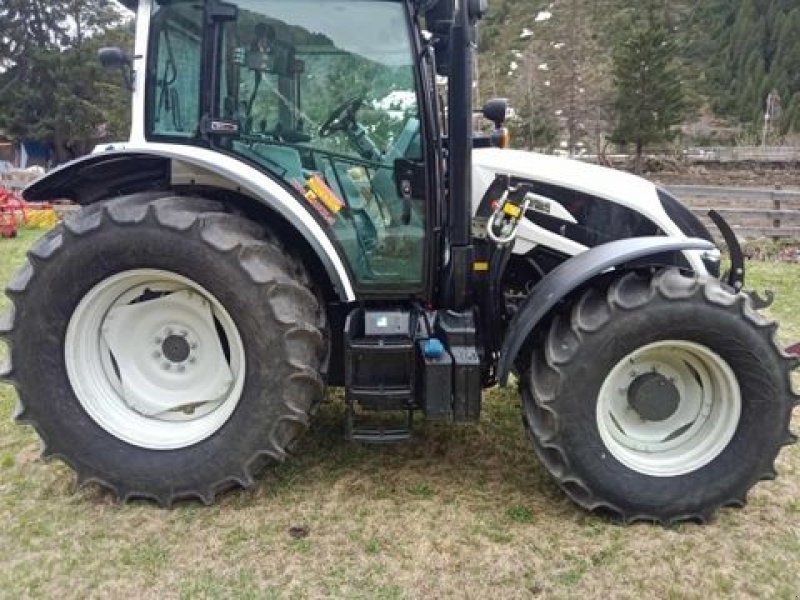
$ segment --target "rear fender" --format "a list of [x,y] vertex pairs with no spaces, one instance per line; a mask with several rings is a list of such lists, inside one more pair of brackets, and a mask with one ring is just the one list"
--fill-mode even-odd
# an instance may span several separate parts
[[53,170],[27,187],[23,193],[25,200],[32,202],[39,202],[66,199],[82,205],[88,205],[103,199],[145,190],[164,189],[170,184],[171,161],[165,157],[139,153],[114,152],[86,156],[65,164]]
[[697,239],[677,239],[665,237],[642,237],[614,241],[593,248],[564,262],[544,277],[527,298],[507,328],[507,335],[502,347],[498,366],[497,379],[503,387],[507,385],[509,374],[516,358],[526,341],[537,326],[563,298],[594,278],[616,267],[661,253],[690,250],[710,250],[714,248],[713,244],[705,240]]
[[203,148],[177,145],[144,143],[140,145],[127,145],[88,156],[66,164],[54,170],[28,187],[23,194],[27,201],[48,201],[64,198],[85,206],[104,199],[141,191],[166,189],[174,185],[208,186],[231,190],[243,195],[280,215],[299,233],[322,264],[340,301],[349,303],[356,300],[353,286],[344,262],[330,239],[320,225],[289,191],[267,174],[229,156]]

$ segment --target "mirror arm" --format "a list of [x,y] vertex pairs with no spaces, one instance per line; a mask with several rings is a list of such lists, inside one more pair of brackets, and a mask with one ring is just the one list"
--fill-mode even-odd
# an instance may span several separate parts
[[143,55],[134,55],[126,65],[121,67],[124,81],[126,89],[131,92],[134,92],[136,88],[136,81],[137,71],[133,68],[134,61],[141,60]]

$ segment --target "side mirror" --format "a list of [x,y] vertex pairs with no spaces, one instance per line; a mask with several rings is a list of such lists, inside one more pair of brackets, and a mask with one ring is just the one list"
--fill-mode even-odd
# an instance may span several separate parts
[[133,69],[133,58],[125,52],[120,47],[103,47],[98,52],[98,57],[102,66],[107,69],[120,69],[122,73],[127,89],[133,92],[134,86],[135,73]]
[[494,124],[497,129],[500,129],[508,118],[509,106],[509,101],[505,98],[495,98],[490,100],[483,106],[483,116]]
[[98,52],[98,57],[103,67],[108,69],[117,68],[122,68],[132,65],[132,58],[119,47],[102,47]]

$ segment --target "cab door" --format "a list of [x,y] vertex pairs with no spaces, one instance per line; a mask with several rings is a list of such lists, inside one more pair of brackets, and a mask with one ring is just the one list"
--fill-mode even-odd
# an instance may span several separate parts
[[423,114],[414,40],[407,3],[372,0],[239,0],[237,19],[220,24],[221,38],[216,38],[218,74],[214,81],[214,120],[228,124],[222,134],[212,136],[213,147],[254,165],[280,180],[297,195],[298,200],[322,224],[346,260],[360,296],[428,297],[430,284],[431,216]]

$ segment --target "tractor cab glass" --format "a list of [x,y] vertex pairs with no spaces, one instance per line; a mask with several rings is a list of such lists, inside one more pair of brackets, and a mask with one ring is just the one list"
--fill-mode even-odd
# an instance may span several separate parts
[[[321,221],[344,254],[360,286],[421,288],[424,272],[426,209],[420,185],[412,185],[414,165],[423,162],[414,55],[405,3],[365,0],[242,0],[231,4],[238,9],[216,29],[203,30],[203,2],[175,2],[156,7],[151,35],[157,53],[150,66],[155,70],[151,114],[152,134],[202,140],[203,112],[198,106],[207,90],[189,87],[203,72],[210,73],[210,142],[217,150],[232,154],[283,181],[314,216]],[[216,64],[202,67],[211,55]]]

